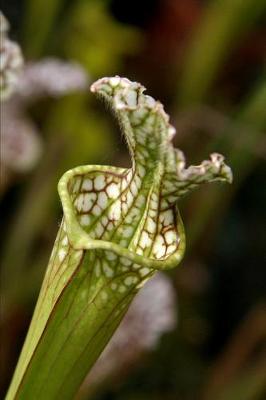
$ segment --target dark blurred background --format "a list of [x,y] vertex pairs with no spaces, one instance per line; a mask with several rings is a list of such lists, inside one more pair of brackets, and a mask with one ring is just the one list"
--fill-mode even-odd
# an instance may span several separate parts
[[177,295],[176,313],[179,319],[174,330],[162,335],[156,347],[141,353],[138,358],[129,362],[123,374],[114,370],[112,376],[103,373],[92,391],[85,386],[79,398],[98,400],[198,400],[262,400],[266,398],[266,239],[265,235],[266,173],[266,78],[265,67],[266,45],[266,0],[141,0],[98,0],[8,0],[1,7],[10,24],[9,36],[21,46],[25,64],[18,97],[15,92],[5,103],[2,146],[1,219],[1,286],[2,296],[1,319],[1,393],[5,392],[11,378],[30,320],[62,213],[56,187],[58,179],[67,169],[83,164],[130,165],[127,149],[117,126],[101,104],[89,92],[89,84],[102,76],[120,75],[141,82],[152,96],[161,100],[177,129],[174,144],[185,152],[188,163],[196,164],[215,151],[223,153],[234,174],[232,186],[215,184],[205,187],[182,201],[180,205],[187,234],[187,252],[181,266],[168,274]]

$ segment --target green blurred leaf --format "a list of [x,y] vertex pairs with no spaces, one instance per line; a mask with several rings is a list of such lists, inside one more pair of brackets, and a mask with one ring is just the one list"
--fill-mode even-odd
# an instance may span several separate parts
[[179,100],[181,104],[185,106],[194,103],[200,103],[204,101],[213,83],[219,74],[225,62],[233,50],[249,31],[257,19],[261,17],[266,9],[266,4],[265,0],[215,0],[209,2],[209,6],[200,21],[200,25],[196,28],[190,45],[185,56],[182,74],[180,78],[180,85]]
[[32,58],[38,58],[44,51],[45,46],[49,35],[53,31],[53,26],[60,11],[65,1],[66,0],[26,0],[26,4],[24,18],[24,43],[23,48],[27,57]]
[[91,74],[96,77],[103,75],[117,74],[123,63],[123,57],[127,55],[134,54],[140,49],[142,36],[137,28],[122,24],[116,21],[108,12],[104,3],[100,2],[80,2],[74,5],[66,22],[64,32],[64,38],[62,42],[64,54],[69,58],[79,61],[87,70]]

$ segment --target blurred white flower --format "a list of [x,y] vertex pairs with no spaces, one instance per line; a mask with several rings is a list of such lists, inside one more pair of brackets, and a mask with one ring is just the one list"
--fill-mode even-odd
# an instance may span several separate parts
[[16,89],[17,94],[23,98],[27,98],[30,101],[35,100],[36,98],[48,96],[54,97],[58,97],[73,91],[86,90],[89,86],[89,79],[87,73],[78,63],[62,61],[55,58],[46,58],[36,62],[29,62],[26,64]]
[[3,115],[1,127],[2,132],[1,135],[1,161],[5,166],[7,168],[13,171],[26,172],[32,168],[36,163],[41,153],[42,145],[41,139],[35,126],[31,120],[24,115],[19,107],[17,107],[17,103],[11,101],[2,105],[2,111]]
[[5,100],[14,92],[23,64],[23,59],[21,51],[19,46],[14,42],[10,40],[7,36],[9,28],[8,22],[0,10],[0,94],[1,100]]

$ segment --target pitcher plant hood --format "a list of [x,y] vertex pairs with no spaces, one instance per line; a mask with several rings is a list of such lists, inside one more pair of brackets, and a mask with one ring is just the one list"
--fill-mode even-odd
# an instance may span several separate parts
[[[176,130],[169,122],[169,117],[165,112],[162,104],[144,93],[145,88],[138,83],[117,76],[98,80],[91,87],[91,91],[104,98],[113,111],[119,122],[129,148],[133,166],[128,169],[114,167],[92,166],[84,166],[68,171],[59,182],[59,192],[63,205],[65,221],[64,227],[68,240],[75,249],[96,249],[111,250],[110,257],[124,257],[125,265],[130,265],[129,269],[138,274],[144,275],[152,269],[163,269],[175,267],[183,257],[185,246],[184,228],[178,210],[177,203],[180,198],[198,186],[206,182],[219,181],[232,182],[232,171],[224,162],[224,157],[216,153],[211,154],[210,159],[197,166],[186,167],[184,153],[173,147],[172,140]],[[62,246],[61,257],[67,256],[67,249]]]

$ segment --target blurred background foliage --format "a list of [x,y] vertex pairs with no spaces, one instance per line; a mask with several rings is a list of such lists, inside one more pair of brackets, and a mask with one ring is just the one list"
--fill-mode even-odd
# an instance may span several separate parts
[[[70,70],[46,70],[27,81],[22,72],[21,80],[33,91],[26,99],[25,86],[17,96],[15,92],[6,105],[11,113],[10,122],[4,108],[2,117],[10,129],[15,114],[17,119],[16,135],[11,144],[16,151],[24,151],[24,143],[19,131],[26,119],[39,141],[41,149],[30,168],[22,169],[11,159],[2,162],[1,215],[1,288],[2,296],[1,319],[1,393],[5,393],[24,339],[61,216],[61,211],[56,188],[57,181],[65,170],[82,164],[130,165],[127,149],[116,125],[89,92],[89,83],[100,77],[118,74],[143,83],[151,94],[162,101],[178,131],[174,141],[186,153],[188,162],[197,163],[214,151],[223,153],[235,173],[232,187],[215,185],[201,189],[180,204],[187,234],[188,250],[181,267],[168,274],[174,286],[178,302],[177,306],[178,321],[175,329],[162,336],[157,346],[129,363],[124,371],[105,377],[91,390],[85,386],[79,395],[79,399],[110,400],[195,400],[263,400],[266,396],[266,268],[265,240],[266,202],[265,168],[266,150],[266,73],[265,69],[266,41],[266,0],[131,0],[127,1],[117,0],[9,0],[1,7],[11,26],[10,37],[21,45],[25,60],[25,69],[37,62],[41,64],[49,57],[81,69],[84,79],[81,85],[73,79],[73,85],[69,88]],[[61,83],[65,79],[59,95],[52,89]],[[24,132],[29,142],[28,132]]]

